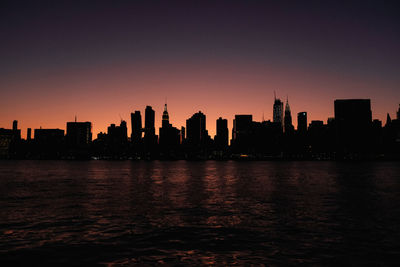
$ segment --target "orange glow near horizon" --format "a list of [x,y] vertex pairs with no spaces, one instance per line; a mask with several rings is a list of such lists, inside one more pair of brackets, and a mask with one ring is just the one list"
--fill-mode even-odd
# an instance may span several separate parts
[[[316,119],[326,121],[328,117],[333,117],[333,100],[343,98],[370,98],[372,102],[373,119],[384,120],[387,112],[393,114],[397,107],[396,84],[386,83],[372,77],[344,77],[332,72],[324,72],[313,69],[300,69],[243,63],[199,62],[190,64],[186,62],[163,65],[151,64],[139,67],[123,63],[86,68],[59,69],[51,73],[38,72],[21,75],[21,79],[11,79],[3,84],[9,91],[6,96],[1,98],[0,127],[10,128],[14,119],[18,120],[22,133],[22,137],[26,137],[26,128],[55,128],[66,129],[66,121],[73,121],[76,114],[78,121],[91,121],[93,126],[93,139],[100,132],[105,132],[111,123],[119,124],[121,118],[127,121],[129,136],[131,132],[130,125],[130,113],[140,109],[143,122],[145,105],[152,106],[156,113],[156,133],[161,125],[161,117],[166,97],[171,124],[177,128],[186,127],[186,120],[196,112],[201,111],[207,115],[207,128],[211,137],[215,136],[216,120],[220,117],[228,119],[228,127],[231,135],[232,122],[235,114],[253,114],[253,121],[261,121],[263,113],[266,120],[272,120],[273,91],[276,91],[278,97],[285,102],[288,95],[292,113],[293,123],[297,129],[297,112],[307,111],[309,122]],[[383,87],[394,95],[381,96],[378,89]]]

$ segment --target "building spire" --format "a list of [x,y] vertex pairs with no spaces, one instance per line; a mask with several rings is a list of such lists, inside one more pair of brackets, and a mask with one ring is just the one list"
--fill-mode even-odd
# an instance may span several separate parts
[[390,125],[392,121],[389,113],[387,113],[386,125],[389,126]]
[[286,100],[285,110],[290,112],[290,107],[288,101],[288,94],[287,96],[287,102]]
[[165,98],[164,113],[163,111],[162,120],[162,127],[168,127],[169,125],[169,115],[167,109],[167,98]]

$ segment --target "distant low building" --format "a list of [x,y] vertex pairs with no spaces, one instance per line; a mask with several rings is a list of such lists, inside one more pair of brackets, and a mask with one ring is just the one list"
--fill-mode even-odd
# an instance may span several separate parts
[[7,158],[12,157],[16,153],[16,149],[21,140],[21,131],[22,130],[18,129],[18,124],[17,119],[13,121],[12,129],[8,129],[0,128],[0,158]]

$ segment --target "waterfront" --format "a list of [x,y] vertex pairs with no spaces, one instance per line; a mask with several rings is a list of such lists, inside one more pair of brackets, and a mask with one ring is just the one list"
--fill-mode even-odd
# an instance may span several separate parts
[[256,264],[277,265],[297,264],[340,265],[351,263],[357,265],[393,265],[400,260],[398,245],[400,238],[400,169],[398,162],[286,162],[151,161],[0,161],[0,260],[7,265],[27,264],[80,265],[104,264],[115,265],[133,264],[232,265]]

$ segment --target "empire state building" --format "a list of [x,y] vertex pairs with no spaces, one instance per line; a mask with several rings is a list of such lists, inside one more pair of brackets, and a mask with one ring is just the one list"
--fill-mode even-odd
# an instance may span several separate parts
[[162,127],[165,128],[170,126],[169,121],[169,115],[167,109],[167,103],[165,103],[164,109],[162,117]]

